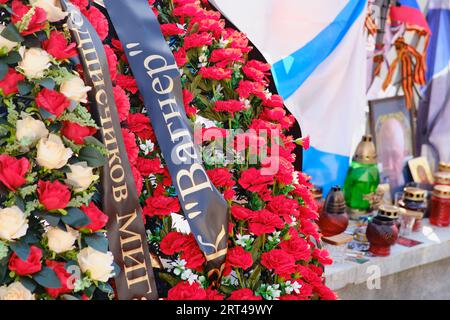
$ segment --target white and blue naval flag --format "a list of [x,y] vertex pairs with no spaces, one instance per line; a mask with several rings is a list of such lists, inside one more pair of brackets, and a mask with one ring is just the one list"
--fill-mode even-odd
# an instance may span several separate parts
[[233,24],[248,36],[253,43],[273,66],[272,70],[278,90],[285,100],[286,105],[299,122],[304,135],[310,135],[312,147],[304,153],[304,171],[313,177],[313,183],[323,187],[325,193],[335,184],[343,184],[349,164],[352,148],[361,137],[355,137],[355,131],[363,125],[365,120],[366,96],[367,53],[364,26],[367,0],[210,0]]

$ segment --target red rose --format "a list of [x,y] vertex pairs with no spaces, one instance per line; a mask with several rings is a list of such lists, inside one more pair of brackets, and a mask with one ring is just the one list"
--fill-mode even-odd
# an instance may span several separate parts
[[243,188],[248,190],[252,192],[260,192],[267,189],[268,185],[273,185],[273,175],[265,175],[261,174],[261,170],[254,168],[250,168],[243,172],[240,177],[238,181]]
[[30,163],[26,158],[22,158],[18,159],[10,156],[6,154],[0,154],[0,181],[10,190],[14,191],[21,186],[26,182],[25,176],[30,168]]
[[261,264],[267,268],[267,269],[274,270],[275,274],[279,275],[284,274],[289,274],[295,272],[295,258],[283,250],[279,249],[273,249],[272,251],[266,252],[261,255]]
[[252,254],[250,252],[246,251],[240,246],[236,246],[228,250],[227,257],[227,262],[233,267],[237,268],[241,268],[245,270],[251,267],[253,264]]
[[264,209],[259,211],[254,212],[250,218],[249,227],[249,231],[257,236],[264,234],[272,233],[276,231],[276,229],[281,229],[284,227],[284,223],[280,217],[273,213],[269,211]]
[[227,300],[262,300],[262,297],[260,296],[255,296],[252,290],[247,288],[243,288],[232,292],[230,296]]
[[229,171],[227,168],[215,168],[217,169],[212,169],[207,171],[207,173],[213,184],[217,187],[227,188],[231,188],[235,185],[235,181],[233,180],[233,176]]
[[[20,33],[25,36],[36,32],[40,30],[44,29],[47,19],[46,12],[42,8],[38,7],[34,7],[35,12],[27,24],[27,28]],[[20,0],[14,0],[11,7],[13,12],[11,16],[11,21],[15,24],[22,22],[24,17],[32,7],[24,5]]]
[[71,198],[71,193],[68,186],[56,180],[54,182],[39,180],[38,185],[37,191],[40,203],[49,211],[54,210],[65,209]]
[[231,79],[231,78],[233,71],[230,69],[226,69],[214,67],[202,67],[198,73],[199,74],[204,78],[207,79],[220,80],[227,79]]
[[117,77],[118,72],[117,71],[118,62],[117,57],[112,48],[108,45],[104,45],[104,49],[106,54],[107,59],[110,73],[111,79],[113,81],[115,81]]
[[96,232],[104,228],[109,219],[107,215],[102,212],[94,203],[95,202],[90,202],[88,206],[81,206],[80,209],[88,216],[90,220],[89,224],[80,228],[81,229],[88,229],[92,231],[90,232]]
[[162,240],[160,244],[160,248],[163,253],[169,256],[181,251],[187,239],[186,235],[183,234],[179,232],[169,232]]
[[70,106],[70,101],[65,95],[54,90],[46,89],[48,88],[43,88],[36,97],[36,102],[37,106],[44,109],[50,113],[58,117]]
[[130,102],[128,97],[125,91],[119,86],[115,86],[113,89],[114,98],[115,100],[120,121],[122,121],[126,120],[129,114],[130,110]]
[[183,281],[184,282],[180,282],[169,290],[167,300],[206,300],[206,291],[202,288],[200,286],[196,281],[192,285],[187,282]]
[[232,206],[231,211],[232,216],[237,220],[246,220],[250,218],[253,214],[255,212],[251,210],[237,205],[233,205],[235,206]]
[[145,201],[146,205],[143,210],[144,214],[150,217],[157,216],[165,216],[169,215],[174,212],[175,213],[180,211],[180,205],[177,197],[169,197],[162,195],[150,197]]
[[311,253],[309,245],[307,241],[299,236],[297,231],[292,227],[289,231],[291,238],[286,241],[282,241],[279,245],[280,249],[282,249],[286,252],[294,256],[295,260],[302,260],[307,261],[310,259]]
[[27,260],[25,261],[19,258],[15,252],[11,256],[9,262],[9,269],[19,275],[24,276],[36,273],[42,270],[42,266],[41,261],[43,254],[42,250],[35,246],[31,246],[29,254]]
[[164,168],[161,166],[161,162],[159,158],[149,159],[141,157],[138,157],[136,164],[137,168],[144,177],[148,177],[152,174],[161,174],[164,172]]
[[77,56],[76,43],[72,43],[68,44],[68,42],[63,33],[56,30],[53,30],[50,34],[49,39],[42,42],[42,46],[44,50],[45,50],[50,54],[56,59],[60,60],[67,59]]
[[138,196],[140,196],[143,188],[143,178],[141,174],[137,168],[133,165],[131,166],[134,182],[135,182],[136,190],[138,194]]
[[81,145],[85,143],[83,138],[94,135],[97,131],[97,129],[93,127],[86,126],[82,126],[77,123],[72,122],[68,121],[63,121],[63,125],[61,130],[61,134],[70,140],[77,144]]
[[97,32],[99,36],[102,41],[108,36],[109,32],[109,25],[108,21],[104,15],[102,14],[100,10],[93,6],[89,6],[91,7],[87,10],[82,10],[83,14],[84,14],[93,26]]
[[17,72],[13,68],[9,67],[8,72],[2,80],[0,80],[0,94],[2,94],[2,96],[7,96],[9,95],[18,93],[18,84],[19,82],[24,80],[24,76],[21,74]]
[[137,113],[135,114],[129,114],[128,117],[127,121],[127,125],[131,132],[132,132],[137,135],[140,139],[145,140],[150,140],[155,141],[155,135],[153,130],[151,126],[149,117],[141,113]]
[[54,271],[60,281],[61,285],[59,288],[45,288],[48,295],[55,299],[59,296],[64,294],[71,293],[74,288],[72,278],[72,274],[68,272],[65,268],[65,263],[61,262],[46,260],[45,262],[48,267]]
[[123,128],[122,129],[122,134],[126,150],[130,162],[133,166],[136,162],[138,157],[139,152],[139,148],[136,143],[136,139],[134,134],[127,129]]
[[121,87],[125,90],[133,94],[136,94],[138,90],[137,84],[135,79],[132,76],[128,75],[121,74],[119,73],[116,78],[116,84]]

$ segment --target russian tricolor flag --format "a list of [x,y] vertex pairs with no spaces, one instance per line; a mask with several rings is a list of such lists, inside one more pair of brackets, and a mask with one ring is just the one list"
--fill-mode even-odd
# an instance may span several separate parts
[[285,104],[300,123],[303,133],[311,137],[311,148],[304,153],[304,171],[313,177],[313,183],[323,187],[325,193],[335,184],[343,185],[353,149],[361,137],[365,122],[367,67],[366,37],[364,35],[364,26],[367,0],[210,0],[234,25],[247,34],[249,38],[273,66],[272,71],[279,92],[285,100]]

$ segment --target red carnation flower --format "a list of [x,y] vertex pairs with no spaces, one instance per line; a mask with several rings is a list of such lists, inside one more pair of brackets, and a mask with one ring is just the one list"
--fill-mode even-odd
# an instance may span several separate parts
[[76,43],[68,43],[68,42],[63,33],[56,30],[53,30],[50,34],[49,39],[42,42],[42,46],[44,50],[45,50],[55,58],[55,59],[59,60],[68,59],[77,56]]
[[42,249],[35,246],[31,246],[29,254],[25,261],[19,258],[15,252],[11,255],[8,266],[10,270],[15,272],[18,276],[25,276],[39,272],[42,268],[41,260],[43,255]]
[[255,295],[252,290],[247,288],[243,288],[232,292],[230,296],[227,300],[262,300],[262,297],[260,296],[255,296]]
[[71,3],[75,5],[81,9],[85,9],[89,4],[89,0],[71,0]]
[[63,94],[54,90],[46,89],[48,88],[44,88],[36,95],[36,103],[39,108],[41,108],[58,117],[70,106],[70,100]]
[[0,181],[9,189],[13,191],[22,186],[26,181],[25,176],[30,168],[30,164],[27,158],[23,158],[17,159],[17,158],[10,156],[6,154],[0,154]]
[[82,126],[77,123],[72,122],[68,121],[63,121],[63,125],[61,130],[61,134],[70,140],[77,144],[81,145],[85,143],[84,138],[94,135],[97,131],[97,129],[93,127],[87,126]]
[[264,234],[272,233],[276,231],[276,229],[281,229],[284,227],[284,223],[279,216],[267,210],[263,209],[264,210],[257,211],[252,214],[249,221],[249,231],[257,236]]
[[240,49],[230,48],[220,48],[222,49],[217,49],[212,52],[211,54],[210,61],[215,63],[219,63],[218,67],[224,67],[228,64],[236,61],[243,62],[242,55],[243,55],[241,50]]
[[204,78],[209,79],[220,80],[227,79],[231,79],[231,78],[233,71],[230,69],[226,69],[214,67],[202,67],[199,72],[200,75]]
[[38,193],[39,202],[49,211],[53,210],[64,209],[69,202],[71,197],[71,193],[68,186],[56,180],[54,182],[39,180],[38,185],[37,193]]
[[235,112],[239,112],[240,111],[245,110],[245,106],[243,102],[236,100],[232,100],[224,101],[220,100],[215,102],[214,109],[215,110],[219,112],[226,112],[230,113],[233,117]]
[[149,117],[141,113],[132,114],[134,113],[128,115],[127,122],[127,127],[142,140],[149,140],[156,141],[155,134],[151,125]]
[[138,87],[136,81],[132,76],[119,73],[116,77],[116,84],[125,90],[135,95],[138,91]]
[[158,196],[149,197],[146,201],[146,205],[143,210],[144,214],[150,217],[157,216],[166,216],[180,211],[180,206],[178,198],[160,195]]
[[236,205],[234,205],[233,207],[232,205],[231,212],[232,216],[237,220],[246,220],[250,218],[254,213],[255,212],[247,208]]
[[115,100],[120,121],[122,121],[126,120],[129,114],[130,110],[130,102],[128,97],[125,91],[119,86],[115,86],[113,89],[114,98]]
[[295,272],[295,258],[283,250],[279,249],[273,249],[272,251],[266,252],[261,255],[261,264],[267,268],[274,271],[276,275],[289,274]]
[[264,96],[264,87],[262,84],[249,81],[245,80],[241,80],[236,91],[239,95],[240,99],[241,98],[247,99],[251,94],[259,96]]
[[291,237],[288,241],[283,241],[279,244],[279,248],[290,254],[294,257],[296,261],[301,260],[308,261],[311,255],[311,251],[308,243],[304,238],[299,237],[297,230],[292,228],[288,231]]
[[185,34],[185,30],[181,29],[177,24],[173,23],[168,23],[164,24],[160,24],[161,30],[164,36],[169,36],[181,35]]
[[187,57],[186,52],[184,48],[181,48],[177,51],[173,52],[174,57],[178,66],[179,67],[180,67],[184,66],[187,62]]
[[205,289],[206,293],[206,300],[212,301],[215,300],[224,300],[224,295],[218,292],[218,290],[215,290],[210,287],[210,288]]
[[[25,29],[20,33],[25,36],[41,30],[45,27],[47,19],[46,12],[42,8],[38,7],[34,7],[34,13],[29,20],[27,24]],[[24,5],[20,0],[14,0],[11,6],[13,13],[11,16],[11,21],[16,25],[22,22],[24,17],[32,8],[32,7]]]
[[128,157],[130,164],[134,165],[136,163],[138,156],[139,152],[139,148],[136,143],[136,139],[134,134],[126,128],[122,128],[122,134],[124,143]]
[[186,235],[183,234],[179,232],[169,232],[162,240],[160,244],[160,248],[163,253],[170,256],[175,254],[176,253],[181,251],[187,239]]
[[273,175],[263,175],[260,170],[254,168],[250,168],[242,173],[240,178],[238,182],[243,188],[248,190],[252,192],[260,192],[267,188],[268,186],[273,184]]
[[184,281],[180,282],[169,290],[167,300],[206,300],[206,291],[200,287],[200,285],[196,282],[190,284],[187,282]]
[[325,265],[331,265],[333,261],[330,257],[328,251],[324,249],[321,249],[315,248],[312,255],[314,259],[317,259],[320,264]]
[[188,3],[186,4],[178,7],[173,10],[173,15],[182,17],[186,17],[186,16],[190,17],[194,16],[197,12],[201,10],[198,6],[197,4],[192,3]]
[[245,270],[249,268],[253,265],[253,261],[251,252],[245,251],[241,246],[237,246],[228,250],[227,257],[227,263],[232,267],[237,268],[241,268]]
[[97,32],[99,36],[102,41],[105,40],[109,33],[109,25],[108,21],[101,11],[94,6],[89,6],[91,7],[87,10],[83,10],[83,13],[87,18],[93,26]]
[[263,99],[263,104],[265,107],[274,108],[283,108],[284,106],[284,102],[282,97],[278,95],[273,94],[268,98]]
[[227,188],[231,188],[235,185],[235,181],[233,180],[233,176],[229,171],[227,168],[214,168],[216,169],[207,170],[207,173],[209,177],[212,182],[216,187]]
[[0,94],[3,96],[7,96],[9,95],[18,93],[18,84],[19,82],[24,80],[24,76],[21,74],[17,72],[13,68],[9,67],[7,73],[1,81],[0,79]]
[[95,202],[90,202],[88,206],[81,206],[80,209],[89,217],[90,221],[90,223],[80,228],[81,229],[88,229],[92,231],[90,232],[96,232],[104,228],[107,223],[109,219],[107,215],[100,210],[94,203]]
[[141,157],[138,157],[136,164],[136,166],[139,171],[144,177],[148,177],[152,174],[163,174],[165,169],[161,166],[161,162],[159,158],[150,159]]
[[212,44],[213,38],[211,34],[206,32],[201,32],[203,33],[196,33],[189,35],[184,38],[184,43],[183,47],[185,51],[186,50],[196,47],[201,47],[205,46],[210,45]]
[[135,168],[137,167],[133,165],[131,166],[133,177],[139,198],[142,192],[144,182],[141,174],[137,168]]
[[202,267],[206,260],[195,239],[193,234],[189,234],[186,238],[186,242],[184,244],[182,249],[180,258],[186,261],[186,267],[192,269],[196,270],[201,273]]
[[56,261],[46,260],[45,262],[47,267],[48,267],[54,271],[60,282],[61,286],[58,288],[46,288],[46,292],[54,299],[64,294],[71,293],[74,288],[74,285],[72,279],[72,274],[68,272],[65,268],[65,263]]
[[104,45],[104,48],[108,63],[111,79],[112,81],[116,81],[116,80],[118,74],[117,70],[118,62],[117,57],[112,48],[108,45]]

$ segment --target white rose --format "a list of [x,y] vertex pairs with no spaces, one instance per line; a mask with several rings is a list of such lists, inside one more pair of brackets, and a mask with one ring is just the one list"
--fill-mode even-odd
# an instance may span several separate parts
[[0,239],[8,241],[16,239],[23,237],[26,233],[28,228],[28,221],[23,211],[16,206],[0,209]]
[[111,252],[103,253],[94,249],[90,247],[86,247],[80,251],[77,258],[79,266],[84,273],[89,271],[91,279],[100,281],[105,282],[110,278],[114,276],[113,271],[114,271],[113,262],[114,258]]
[[23,71],[26,77],[31,78],[40,78],[44,76],[44,71],[49,68],[50,64],[50,56],[46,51],[39,48],[32,48],[25,50],[22,61],[20,61],[18,65]]
[[75,192],[80,192],[86,190],[91,184],[93,182],[99,178],[99,176],[93,174],[93,168],[89,167],[86,162],[80,162],[73,165],[69,165],[71,172],[66,173],[67,178],[66,183],[74,188]]
[[31,0],[30,2],[31,4],[41,8],[45,11],[47,15],[47,19],[51,22],[55,22],[59,21],[63,19],[67,16],[67,13],[62,10],[58,5],[57,7],[57,1],[55,0]]
[[65,147],[60,137],[54,134],[50,134],[47,138],[41,138],[37,146],[37,155],[36,160],[39,165],[48,169],[59,169],[66,165],[68,160],[73,155],[73,151],[69,148],[65,148]]
[[61,229],[56,227],[50,227],[46,233],[46,235],[48,242],[49,249],[59,254],[65,252],[69,251],[75,248],[74,245],[78,237],[79,233],[75,230],[67,226],[66,225],[67,231]]
[[35,296],[26,288],[19,282],[14,282],[8,286],[4,286],[0,287],[0,300],[35,300]]
[[[10,52],[13,48],[17,46],[18,43],[11,41],[7,39],[0,35],[0,49],[6,48],[6,53]],[[4,26],[0,24],[0,34],[5,28],[5,26]]]
[[29,146],[34,144],[42,138],[48,137],[49,132],[45,125],[42,121],[34,119],[29,114],[22,114],[22,120],[18,120],[16,126],[16,138],[20,143],[21,145],[25,146]]
[[87,103],[87,94],[91,89],[91,87],[85,86],[84,81],[80,78],[76,76],[73,76],[63,82],[60,87],[60,92],[70,99],[77,102]]

